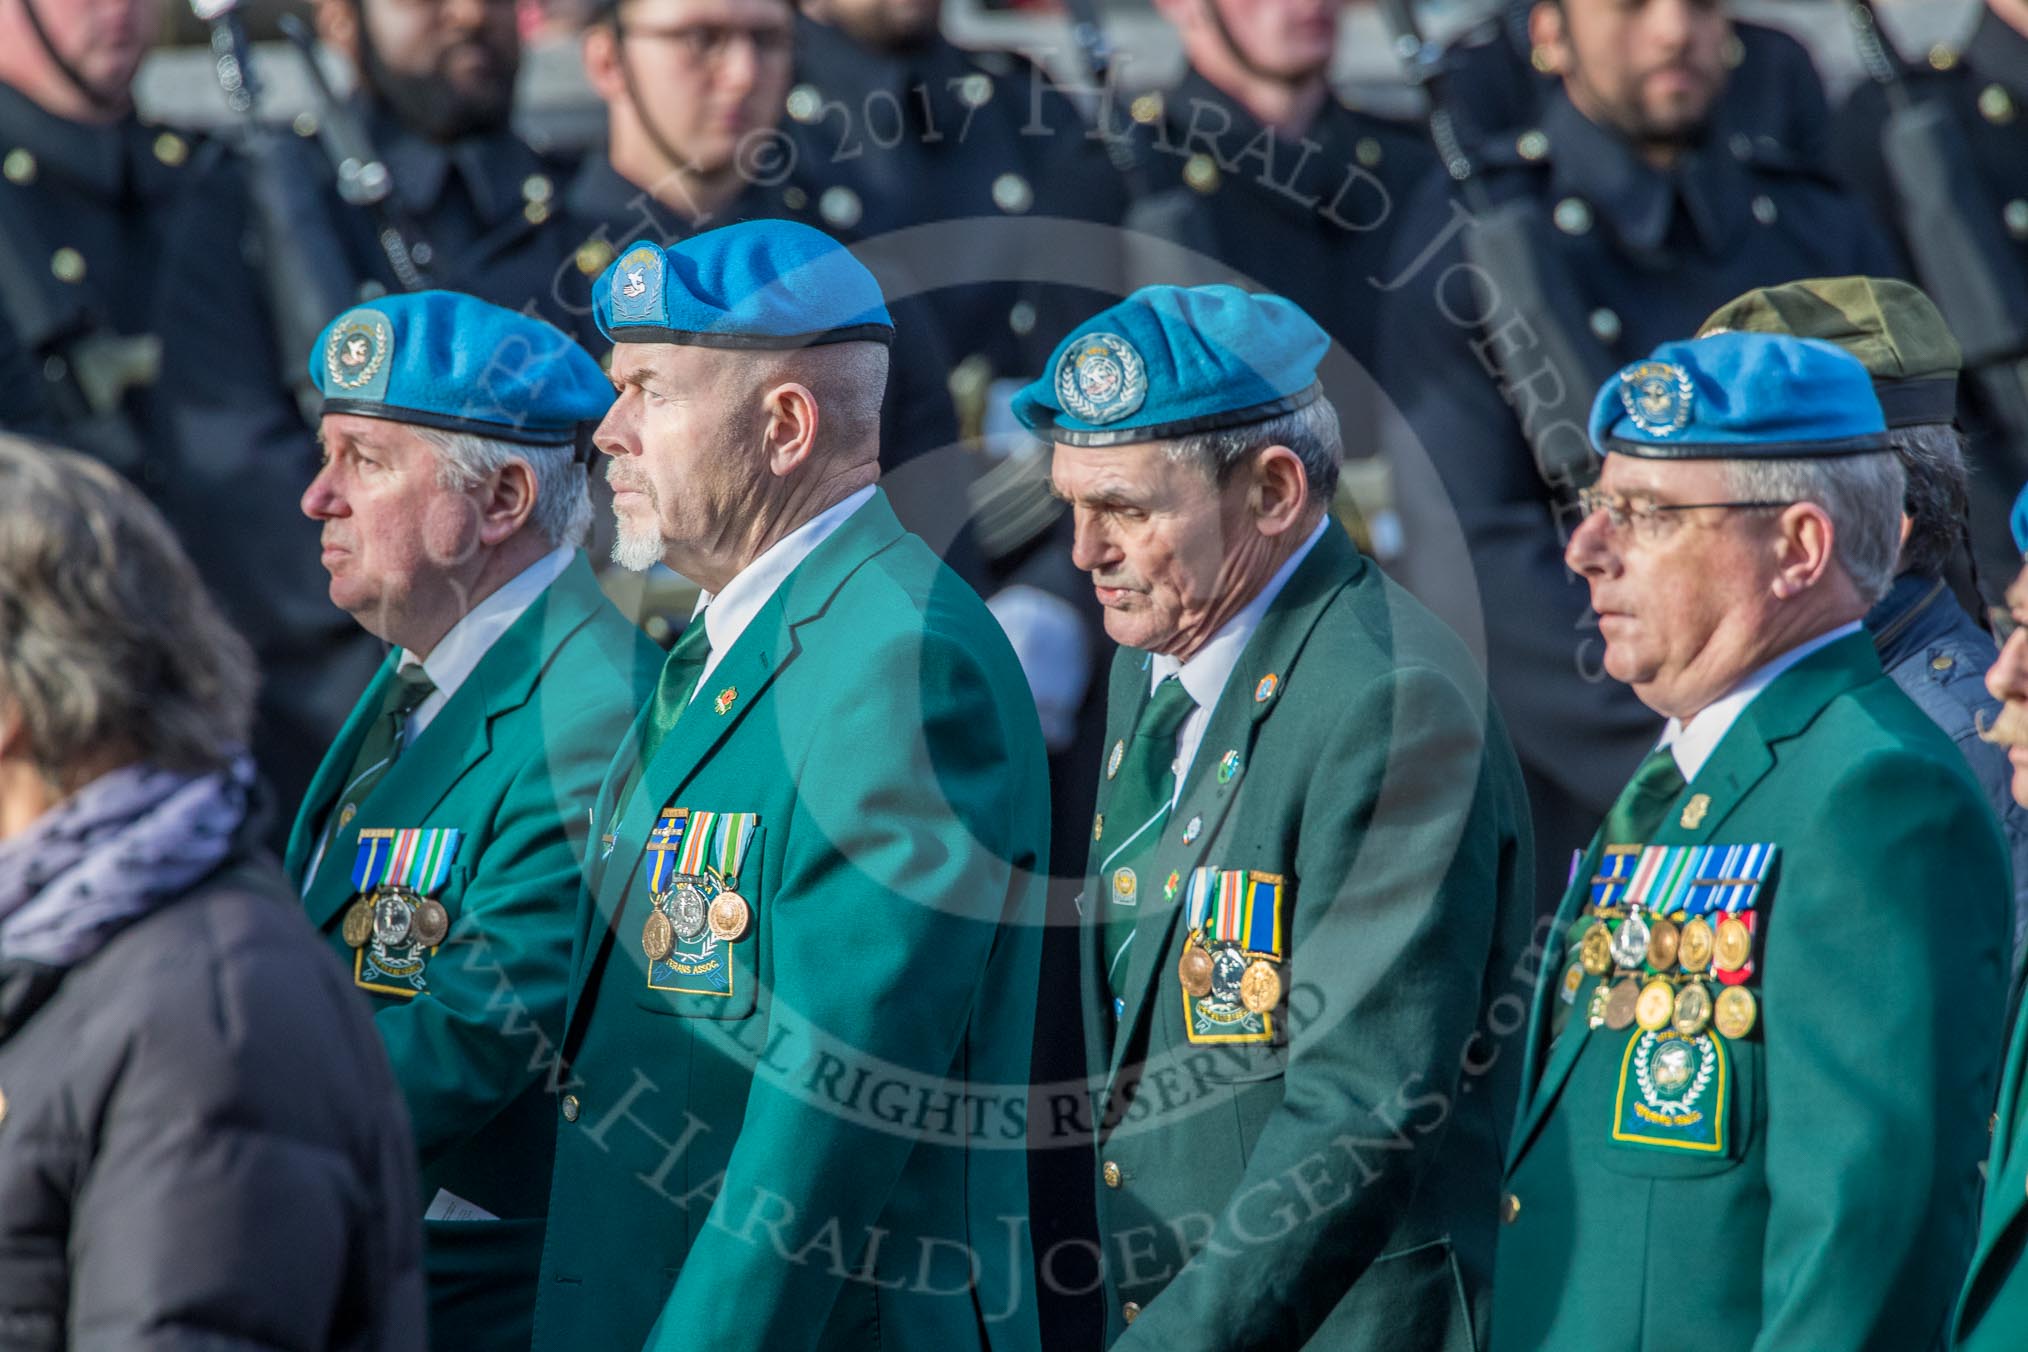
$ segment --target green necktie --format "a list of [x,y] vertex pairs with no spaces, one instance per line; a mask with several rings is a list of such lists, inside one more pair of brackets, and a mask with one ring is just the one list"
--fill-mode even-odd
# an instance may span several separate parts
[[1197,705],[1174,675],[1162,681],[1147,704],[1121,756],[1107,812],[1098,882],[1106,896],[1104,938],[1108,981],[1117,1007],[1123,995],[1127,965],[1124,952],[1134,932],[1144,888],[1139,874],[1159,843],[1173,807],[1177,732]]
[[1651,752],[1609,810],[1601,829],[1601,843],[1605,845],[1645,845],[1664,820],[1668,809],[1686,786],[1670,747],[1664,746]]
[[643,730],[640,752],[615,806],[616,813],[623,812],[646,768],[675,727],[697,688],[710,653],[710,643],[702,611],[687,624],[666,658]]
[[381,707],[360,746],[339,800],[337,822],[340,829],[350,824],[359,807],[395,763],[402,750],[401,734],[408,718],[436,689],[420,663],[400,665],[383,696]]

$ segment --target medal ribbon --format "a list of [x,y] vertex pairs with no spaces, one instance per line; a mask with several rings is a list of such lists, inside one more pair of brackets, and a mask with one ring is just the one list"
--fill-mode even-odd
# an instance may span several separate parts
[[689,824],[678,859],[678,872],[686,877],[703,877],[714,827],[720,814],[706,811],[694,811],[689,814]]
[[361,831],[353,875],[354,884],[362,894],[383,886],[400,886],[427,897],[443,887],[462,840],[462,832],[455,828],[409,828],[400,830],[376,829]]
[[1603,854],[1592,880],[1590,901],[1594,908],[1616,906],[1623,900],[1640,856],[1640,851],[1634,848],[1612,847]]
[[716,837],[710,852],[716,863],[716,870],[721,880],[729,887],[736,884],[743,858],[757,824],[758,814],[749,812],[718,814]]
[[1245,947],[1252,955],[1269,957],[1279,962],[1282,956],[1280,945],[1280,905],[1281,888],[1278,882],[1250,873],[1246,892]]
[[377,888],[386,876],[391,851],[389,845],[396,832],[388,829],[368,829],[360,831],[357,854],[352,878],[356,891],[363,894]]
[[1186,922],[1191,932],[1204,934],[1208,942],[1237,944],[1258,955],[1280,959],[1280,915],[1281,887],[1274,879],[1248,871],[1199,868],[1193,870],[1185,894]]
[[1734,914],[1753,911],[1758,894],[1779,854],[1779,845],[1769,842],[1706,846],[1694,872],[1694,880],[1685,892],[1684,907],[1694,916],[1718,911]]
[[669,892],[673,874],[679,871],[676,867],[677,856],[686,842],[689,815],[685,808],[664,808],[655,827],[651,829],[647,849],[650,855],[649,880],[651,894],[659,897]]

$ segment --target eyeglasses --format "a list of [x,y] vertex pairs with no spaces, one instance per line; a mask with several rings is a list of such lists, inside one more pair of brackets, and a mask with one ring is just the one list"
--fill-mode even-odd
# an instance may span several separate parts
[[1580,491],[1577,500],[1585,520],[1602,512],[1611,528],[1617,532],[1632,528],[1636,534],[1651,537],[1662,533],[1664,524],[1674,520],[1674,514],[1702,510],[1758,510],[1779,509],[1794,505],[1793,500],[1755,500],[1688,503],[1660,503],[1645,499],[1632,499],[1620,494],[1589,488]]
[[735,41],[743,39],[750,43],[758,62],[786,61],[793,49],[793,30],[785,27],[746,27],[712,24],[696,24],[670,27],[645,27],[626,26],[620,31],[624,41],[652,40],[669,41],[676,45],[686,64],[695,67],[716,66],[724,60]]

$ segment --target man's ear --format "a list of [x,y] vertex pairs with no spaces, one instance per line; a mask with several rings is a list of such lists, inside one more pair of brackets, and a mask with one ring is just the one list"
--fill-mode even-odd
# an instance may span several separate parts
[[480,541],[487,546],[497,546],[517,533],[532,518],[538,491],[533,470],[524,460],[512,459],[493,476],[478,504]]
[[816,398],[809,388],[797,382],[786,382],[771,388],[764,398],[765,425],[764,436],[770,473],[784,478],[808,460],[813,451],[820,421],[820,412]]
[[1250,504],[1258,529],[1266,536],[1277,536],[1295,527],[1304,516],[1311,503],[1307,473],[1300,458],[1287,446],[1273,445],[1258,453],[1253,459],[1253,482],[1250,494]]
[[314,18],[319,41],[341,55],[356,68],[360,63],[359,25],[362,16],[351,0],[317,0]]
[[1792,504],[1781,513],[1775,541],[1777,571],[1770,588],[1777,597],[1785,599],[1801,594],[1822,580],[1835,558],[1835,527],[1829,514],[1818,504],[1806,501]]
[[1538,0],[1529,12],[1528,31],[1531,47],[1531,64],[1543,74],[1560,74],[1568,68],[1568,44],[1567,21],[1561,5],[1550,0]]
[[610,105],[626,95],[626,80],[622,64],[623,57],[617,33],[611,23],[601,22],[589,27],[583,36],[581,57],[588,84],[599,99]]

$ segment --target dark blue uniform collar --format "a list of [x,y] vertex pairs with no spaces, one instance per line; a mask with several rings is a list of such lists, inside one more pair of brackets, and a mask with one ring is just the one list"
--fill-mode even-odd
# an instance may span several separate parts
[[1672,244],[1693,246],[1710,257],[1724,256],[1750,221],[1752,182],[1743,164],[1713,135],[1687,150],[1669,171],[1652,167],[1623,136],[1584,117],[1559,86],[1546,100],[1541,126],[1549,139],[1553,199],[1576,197],[1586,202],[1619,242],[1634,254],[1659,255]]
[[29,151],[38,161],[39,172],[55,174],[99,197],[112,201],[122,196],[144,165],[150,134],[132,116],[110,124],[84,124],[53,115],[12,87],[0,83],[0,153],[15,146]]
[[480,223],[489,227],[522,210],[522,185],[527,177],[544,169],[534,152],[509,131],[473,135],[448,143],[437,143],[413,132],[376,100],[366,99],[364,106],[373,145],[388,167],[403,206],[420,218],[435,215],[448,191],[461,187]]
[[2022,101],[2028,101],[2028,40],[1988,6],[1982,6],[1982,18],[1976,32],[1964,48],[1963,61],[1976,77],[2001,84]]
[[1873,637],[1883,668],[1891,668],[1915,654],[1921,653],[1960,633],[1964,627],[1978,628],[1942,579],[1914,573],[1905,573],[1896,578],[1888,593],[1871,609],[1863,623]]
[[[1314,199],[1330,199],[1339,189],[1358,154],[1359,139],[1370,134],[1388,141],[1397,129],[1378,118],[1347,107],[1328,93],[1311,123],[1299,135],[1270,130],[1247,109],[1191,66],[1173,89],[1163,95],[1163,121],[1167,151],[1178,157],[1211,151],[1222,169],[1234,169],[1234,179],[1259,186],[1263,177],[1280,189],[1249,200],[1249,208],[1263,202],[1283,204],[1298,215],[1315,215]],[[1206,105],[1221,110],[1223,116],[1197,113],[1197,109]],[[1194,122],[1198,134],[1190,139]]]
[[705,220],[694,220],[658,200],[615,170],[603,145],[587,156],[565,192],[565,205],[571,220],[626,230],[625,237],[608,240],[618,250],[639,238],[648,238],[659,244],[672,244],[707,229],[744,220],[793,217],[780,200],[779,191],[749,183],[738,198]]

